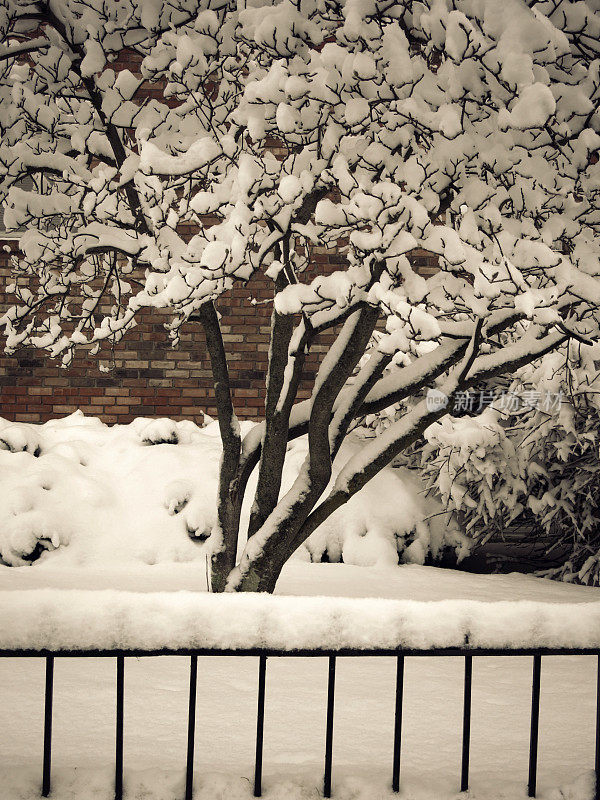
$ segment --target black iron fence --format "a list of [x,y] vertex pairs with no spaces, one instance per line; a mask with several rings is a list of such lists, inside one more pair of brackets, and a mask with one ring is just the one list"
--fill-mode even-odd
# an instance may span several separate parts
[[54,662],[56,657],[115,657],[116,664],[115,800],[123,800],[124,678],[125,658],[170,655],[190,657],[190,668],[186,768],[185,800],[193,800],[194,754],[198,656],[253,656],[258,658],[258,686],[254,780],[254,796],[260,798],[262,791],[263,741],[267,659],[274,657],[324,657],[328,659],[328,676],[323,791],[324,797],[330,798],[332,794],[333,746],[336,662],[338,657],[396,656],[395,710],[393,740],[393,760],[391,768],[391,783],[394,792],[400,791],[404,674],[405,657],[450,656],[464,658],[464,679],[460,792],[466,792],[469,786],[469,771],[473,658],[480,656],[530,656],[532,660],[532,678],[528,786],[528,797],[535,797],[536,791],[542,657],[564,655],[594,655],[597,660],[596,721],[594,764],[595,778],[594,799],[600,800],[600,648],[481,649],[451,648],[452,649],[406,650],[373,649],[367,650],[296,650],[292,651],[251,649],[245,650],[201,650],[61,651],[53,652],[22,650],[16,651],[0,650],[0,657],[44,657],[46,663],[42,787],[42,797],[49,797],[51,789],[52,721]]

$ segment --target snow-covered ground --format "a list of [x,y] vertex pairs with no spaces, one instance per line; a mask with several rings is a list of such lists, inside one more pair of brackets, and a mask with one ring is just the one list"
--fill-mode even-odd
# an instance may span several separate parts
[[[189,660],[183,657],[126,659],[125,764],[129,800],[179,800],[183,795]],[[559,584],[524,576],[478,576],[412,565],[393,568],[357,567],[341,564],[309,564],[298,561],[288,564],[278,587],[279,593],[429,600],[464,598],[484,600],[523,600],[571,604],[577,620],[577,604],[597,600],[597,589]],[[114,738],[114,659],[68,659],[56,662],[53,758],[53,799],[58,800],[109,800],[111,791]],[[327,659],[283,658],[268,661],[263,793],[273,800],[318,797],[322,785]],[[337,679],[334,751],[334,796],[346,800],[370,800],[390,797],[395,671],[394,658],[339,658]],[[462,662],[460,658],[407,658],[402,766],[402,797],[418,800],[451,800],[459,790],[462,699]],[[197,798],[250,798],[256,713],[257,659],[250,657],[208,657],[200,659],[196,756]],[[472,800],[520,799],[526,796],[531,670],[531,659],[525,657],[475,658],[474,669],[471,775]],[[584,657],[548,657],[543,660],[538,795],[549,800],[590,798],[594,745],[596,658]],[[42,743],[43,659],[0,660],[0,783],[2,800],[31,800],[39,795]],[[67,570],[0,567],[0,589],[15,590],[65,581],[69,585],[107,587],[109,575],[96,569]],[[157,573],[162,588],[194,588],[193,565],[181,563],[168,570],[149,565],[129,575],[128,588],[150,591]]]
[[[205,591],[206,577],[202,547],[188,537],[182,516],[169,514],[158,484],[175,469],[174,452],[186,452],[183,447],[141,445],[139,439],[123,445],[121,463],[103,454],[106,482],[96,479],[60,489],[60,474],[44,475],[22,495],[36,501],[16,514],[35,516],[37,500],[64,490],[55,518],[75,513],[65,505],[70,499],[89,496],[90,506],[72,501],[92,527],[83,533],[71,531],[69,541],[31,566],[0,566],[0,593],[18,598],[21,590],[45,589],[124,590],[136,592]],[[371,597],[426,601],[463,600],[558,603],[557,617],[571,610],[575,629],[588,603],[598,601],[598,590],[516,575],[480,576],[410,564],[392,567],[382,559],[373,566],[315,563],[295,558],[286,567],[276,589],[280,595]],[[185,657],[126,659],[125,772],[126,800],[179,800],[183,797],[189,664]],[[112,792],[114,747],[115,659],[61,659],[56,662],[53,753],[53,800],[110,800]],[[320,797],[323,765],[327,676],[326,658],[270,658],[268,664],[263,788],[269,800],[306,800]],[[252,657],[208,657],[200,659],[197,719],[196,799],[251,800],[256,715],[257,659]],[[461,658],[414,657],[406,663],[401,787],[406,800],[449,800],[459,795],[463,667]],[[361,657],[338,660],[334,749],[334,797],[344,800],[390,799],[395,672],[395,659]],[[523,800],[526,792],[532,659],[525,657],[475,658],[474,668],[470,800]],[[545,800],[591,800],[595,717],[596,657],[548,657],[543,659],[538,794]],[[0,800],[32,800],[40,794],[44,666],[41,658],[0,659]],[[106,508],[106,491],[121,483],[151,505],[136,515],[124,492],[114,508]],[[73,442],[48,442],[44,443],[57,463],[74,464],[77,449]],[[5,451],[4,459],[26,460],[31,480],[45,457]],[[149,457],[165,460],[162,474],[147,468],[136,490],[135,469]],[[93,455],[91,436],[106,437],[106,432],[85,420],[84,454]],[[165,513],[162,539],[153,517],[161,503]],[[197,499],[208,468],[204,465],[192,488]],[[127,524],[111,528],[118,511],[125,515]],[[156,557],[143,557],[144,529],[148,547]],[[3,472],[1,481],[10,482],[15,473]],[[194,471],[192,451],[186,469]]]

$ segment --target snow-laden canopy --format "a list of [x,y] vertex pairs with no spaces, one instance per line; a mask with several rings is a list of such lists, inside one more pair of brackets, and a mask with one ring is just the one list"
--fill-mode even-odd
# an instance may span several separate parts
[[[275,281],[282,272],[288,284],[277,297],[280,312],[303,311],[313,325],[363,300],[381,307],[388,316],[388,334],[379,347],[402,361],[429,351],[444,337],[464,336],[472,319],[530,318],[536,338],[570,308],[563,322],[584,334],[593,333],[594,323],[575,310],[598,302],[598,210],[600,127],[598,108],[600,15],[593,2],[446,2],[254,2],[246,8],[233,3],[187,0],[176,2],[61,0],[47,4],[5,0],[0,5],[2,130],[0,173],[5,225],[29,229],[21,240],[23,274],[39,277],[39,284],[18,290],[20,306],[5,317],[11,347],[27,342],[67,355],[73,346],[117,335],[135,323],[136,311],[147,304],[174,311],[174,329],[206,302],[263,267]],[[298,281],[315,245],[338,244],[349,264],[330,276]],[[405,256],[418,245],[440,255],[441,273],[427,282],[415,275]],[[110,65],[126,46],[140,55],[139,75]],[[147,269],[141,283],[126,283],[133,265]],[[114,308],[103,314],[103,291],[113,296]],[[199,232],[185,238],[182,224],[191,222]],[[21,188],[30,175],[36,189]]]

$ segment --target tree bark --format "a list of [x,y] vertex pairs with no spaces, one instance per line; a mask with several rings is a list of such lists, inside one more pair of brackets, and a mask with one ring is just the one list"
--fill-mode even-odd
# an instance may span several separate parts
[[220,592],[225,589],[228,574],[235,567],[241,505],[238,501],[239,466],[241,446],[241,440],[239,424],[233,408],[226,355],[217,313],[212,302],[201,307],[198,315],[204,329],[212,368],[219,425],[223,449],[219,477],[217,514],[219,531],[221,538],[220,546],[213,552],[211,566],[211,591]]
[[[248,537],[252,536],[262,525],[278,502],[283,468],[287,446],[289,415],[299,383],[305,356],[305,341],[301,342],[295,355],[289,352],[294,326],[294,321],[292,315],[283,315],[278,312],[274,304],[271,320],[271,336],[265,409],[265,429],[262,441],[259,471],[254,503],[251,512],[248,529]],[[289,241],[282,245],[282,259],[284,263],[289,257]],[[276,283],[276,291],[280,290],[289,282],[280,274]],[[292,375],[285,387],[286,370],[291,359],[293,358]]]

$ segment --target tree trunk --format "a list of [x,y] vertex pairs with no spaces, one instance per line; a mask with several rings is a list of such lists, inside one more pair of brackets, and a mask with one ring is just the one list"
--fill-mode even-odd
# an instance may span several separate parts
[[267,559],[258,559],[250,568],[238,585],[235,591],[244,592],[264,592],[272,594],[274,591],[283,566]]
[[225,591],[228,575],[230,571],[228,554],[222,550],[212,556],[210,574],[210,591],[216,593],[220,593]]

